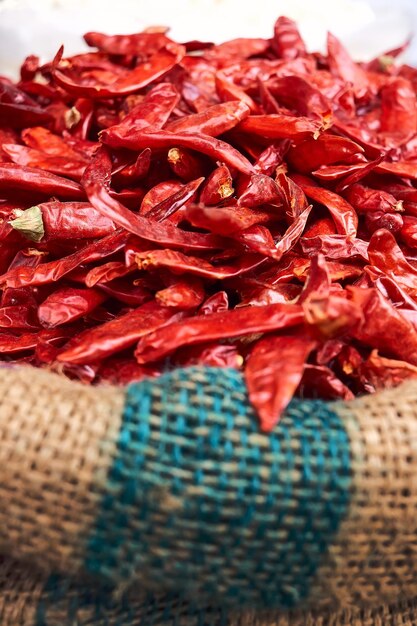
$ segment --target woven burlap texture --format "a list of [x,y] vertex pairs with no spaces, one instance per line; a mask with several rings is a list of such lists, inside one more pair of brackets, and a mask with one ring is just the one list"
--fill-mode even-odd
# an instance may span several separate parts
[[350,403],[338,405],[338,412],[343,416],[351,447],[352,478],[350,507],[324,562],[318,570],[311,591],[311,598],[337,598],[339,605],[344,607],[367,606],[377,606],[381,601],[396,602],[398,598],[417,597],[417,387],[415,382],[408,382],[397,388],[374,395],[365,396]]
[[18,559],[34,558],[39,566],[49,570],[56,569],[73,573],[80,569],[84,555],[83,538],[87,536],[96,514],[97,504],[101,497],[100,483],[105,482],[113,451],[102,446],[114,446],[119,429],[124,397],[122,390],[102,388],[98,391],[46,372],[30,368],[1,368],[0,376],[0,551]]
[[101,609],[94,602],[87,606],[80,606],[81,585],[65,589],[61,598],[51,604],[51,591],[45,591],[46,579],[45,574],[12,559],[0,557],[0,626],[203,626],[413,626],[417,625],[417,600],[405,601],[397,605],[384,605],[375,609],[355,610],[345,610],[337,612],[293,612],[287,615],[246,613],[237,617],[223,614],[221,610],[205,609],[196,612],[180,601],[159,599],[149,602],[128,598]]
[[[87,537],[94,522],[116,443],[122,417],[124,392],[114,388],[92,389],[45,372],[26,368],[1,369],[0,387],[0,551],[9,556],[2,561],[1,624],[32,624],[47,574],[54,571],[75,574],[81,569]],[[234,624],[291,626],[366,625],[417,624],[416,603],[407,599],[417,597],[417,530],[416,525],[417,491],[417,388],[413,382],[398,389],[356,400],[348,405],[336,405],[350,438],[353,474],[349,512],[313,581],[310,598],[323,607],[319,616],[295,614],[288,618],[276,613],[263,616],[246,614],[235,619]],[[342,607],[344,612],[332,612],[333,608],[325,609],[326,598]],[[57,608],[56,624],[64,624],[64,612]],[[133,621],[107,621],[116,624],[143,623],[136,616]],[[402,604],[396,609],[388,608],[400,599]],[[43,575],[32,576],[32,565]],[[89,617],[85,624],[101,624]],[[48,625],[56,626],[48,615]]]

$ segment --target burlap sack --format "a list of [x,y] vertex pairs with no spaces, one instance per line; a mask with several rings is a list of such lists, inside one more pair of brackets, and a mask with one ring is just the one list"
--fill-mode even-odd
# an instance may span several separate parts
[[26,368],[1,369],[0,395],[0,624],[34,626],[162,624],[231,624],[237,626],[417,625],[417,479],[417,387],[415,383],[348,403],[294,401],[272,436],[259,433],[240,372],[201,367],[175,371],[153,381],[147,380],[125,389],[85,387],[50,373]]

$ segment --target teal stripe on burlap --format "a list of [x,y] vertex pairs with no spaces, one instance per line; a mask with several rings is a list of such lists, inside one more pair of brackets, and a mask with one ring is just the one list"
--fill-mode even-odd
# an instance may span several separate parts
[[294,401],[272,434],[261,434],[241,373],[232,369],[191,368],[176,370],[159,378],[131,385],[128,389],[116,456],[109,474],[107,488],[84,561],[87,572],[115,584],[131,584],[136,578],[138,586],[165,592],[178,592],[198,603],[202,598],[229,607],[291,607],[299,605],[308,595],[310,581],[347,511],[351,478],[349,441],[341,420],[329,404],[319,401]]

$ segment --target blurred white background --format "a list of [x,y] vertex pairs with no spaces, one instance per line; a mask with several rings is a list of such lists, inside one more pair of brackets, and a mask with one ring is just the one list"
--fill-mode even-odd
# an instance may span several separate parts
[[[45,60],[51,58],[63,42],[66,55],[82,51],[85,47],[81,35],[90,29],[112,33],[131,33],[151,25],[168,25],[172,27],[171,35],[178,40],[197,39],[219,41],[239,36],[270,37],[275,18],[282,14],[296,19],[309,48],[317,50],[323,49],[326,33],[329,29],[344,42],[356,59],[367,59],[399,45],[417,30],[417,0],[307,0],[168,0],[47,0],[0,0],[0,73],[12,76],[17,75],[19,65],[27,54],[37,54]],[[417,65],[417,38],[404,56],[406,61]]]

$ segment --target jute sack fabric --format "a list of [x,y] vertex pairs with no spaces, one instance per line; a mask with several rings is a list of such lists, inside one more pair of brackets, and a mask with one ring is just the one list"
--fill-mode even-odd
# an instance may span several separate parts
[[120,624],[216,624],[290,626],[344,624],[416,624],[417,570],[417,386],[413,384],[348,403],[294,401],[272,435],[260,434],[240,372],[213,368],[193,368],[171,372],[156,380],[146,380],[124,389],[108,387],[89,388],[51,373],[25,368],[1,368],[0,376],[0,623],[33,626]]

